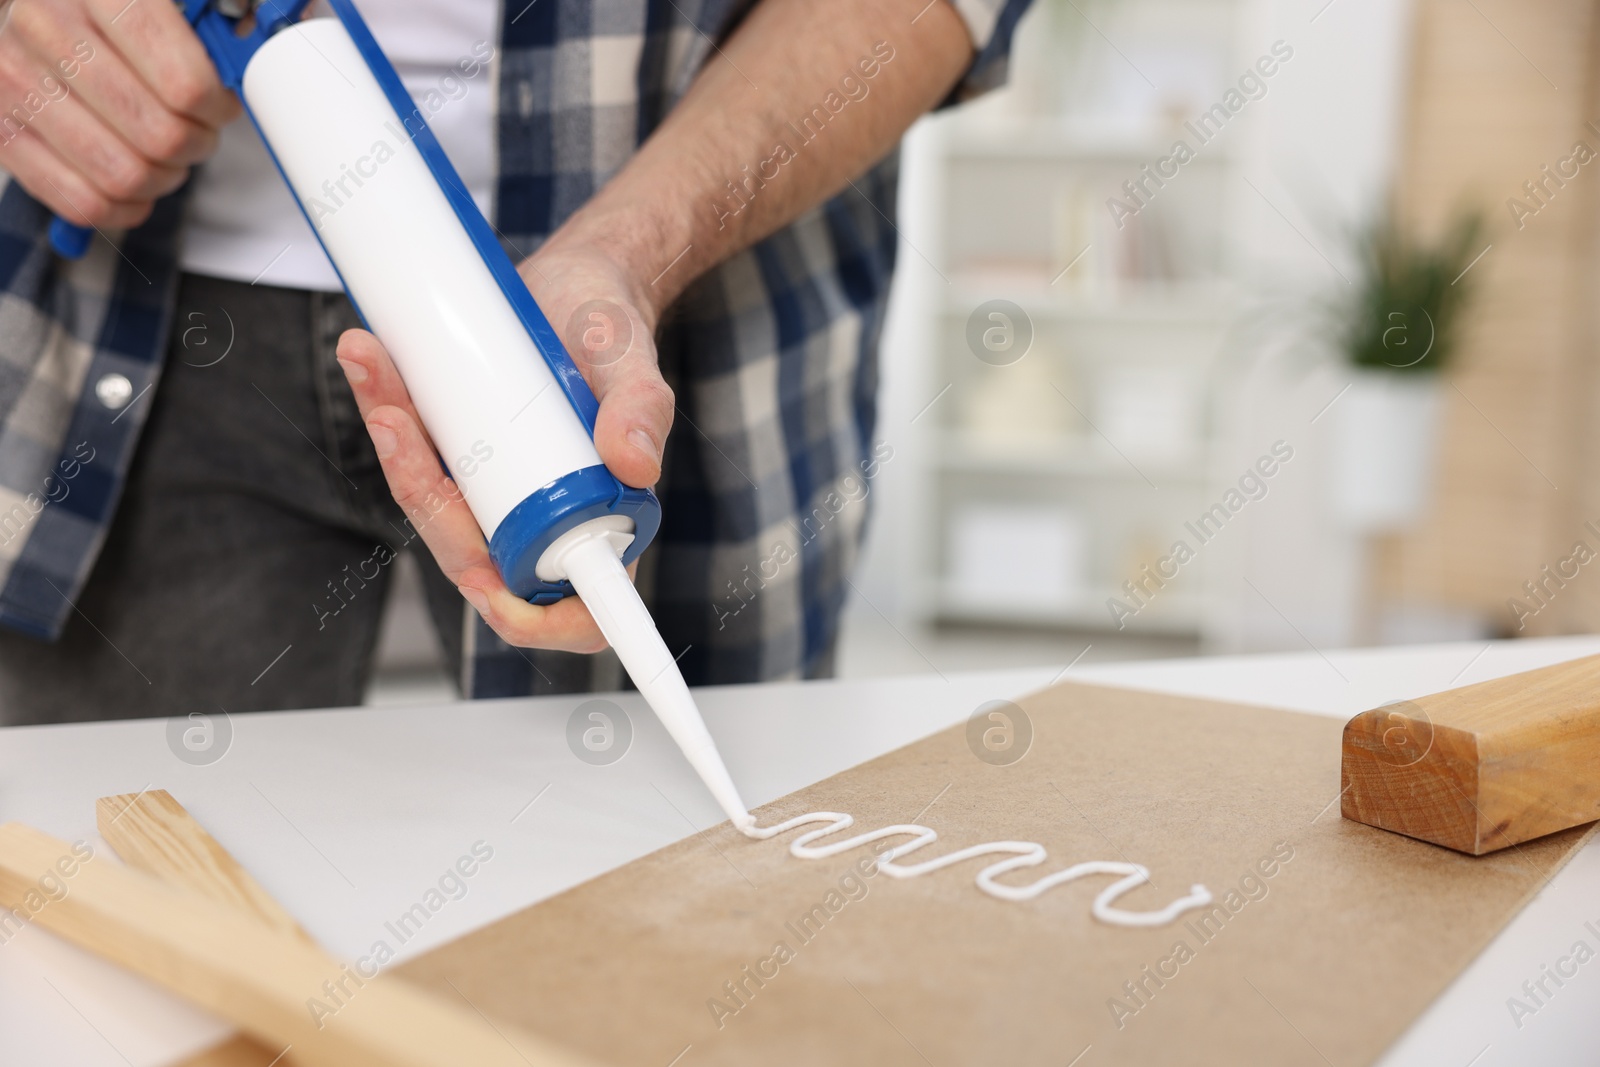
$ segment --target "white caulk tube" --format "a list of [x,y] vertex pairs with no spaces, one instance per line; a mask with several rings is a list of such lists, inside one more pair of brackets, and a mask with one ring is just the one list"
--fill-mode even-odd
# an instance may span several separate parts
[[368,327],[381,339],[404,380],[420,415],[486,536],[493,538],[500,524],[536,489],[570,473],[601,464],[591,436],[447,198],[444,188],[347,31],[338,19],[314,18],[284,29],[265,42],[244,69],[243,99]]
[[[491,556],[513,593],[538,603],[550,603],[577,591],[635,683],[729,817],[742,828],[751,821],[676,665],[625,571],[659,527],[659,503],[651,492],[625,486],[604,467],[592,441],[596,402],[349,0],[329,0],[339,17],[295,22],[267,37],[243,65],[239,89],[249,113],[369,328],[386,346],[426,427],[489,542]],[[206,40],[212,52],[233,47],[225,34]]]

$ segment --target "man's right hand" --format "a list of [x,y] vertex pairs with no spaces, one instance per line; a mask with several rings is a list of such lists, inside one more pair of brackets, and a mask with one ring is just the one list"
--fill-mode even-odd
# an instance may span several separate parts
[[241,113],[237,98],[223,87],[202,45],[173,0],[11,0],[0,33],[0,167],[56,214],[77,225],[119,229],[138,225],[148,217],[155,200],[182,186],[190,167],[213,152],[221,127]]

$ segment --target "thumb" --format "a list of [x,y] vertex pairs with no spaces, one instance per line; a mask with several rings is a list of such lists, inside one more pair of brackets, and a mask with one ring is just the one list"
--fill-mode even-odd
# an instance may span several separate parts
[[629,357],[597,374],[592,381],[600,406],[595,428],[595,444],[601,458],[616,476],[631,487],[644,488],[652,486],[660,478],[663,447],[673,422],[675,408],[673,391],[665,382],[654,359]]
[[663,449],[675,415],[674,394],[661,375],[651,334],[636,313],[609,301],[594,301],[584,305],[575,313],[564,340],[600,403],[594,434],[597,451],[609,469],[626,484],[640,488],[650,487],[660,478]]

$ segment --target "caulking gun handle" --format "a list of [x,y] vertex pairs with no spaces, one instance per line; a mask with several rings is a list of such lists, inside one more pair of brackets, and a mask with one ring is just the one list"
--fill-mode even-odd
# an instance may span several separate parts
[[60,256],[73,260],[81,259],[85,255],[94,235],[94,230],[88,227],[75,226],[58,216],[53,219],[49,228],[49,239],[52,246]]
[[[223,82],[230,89],[238,92],[244,67],[250,57],[270,35],[289,23],[299,21],[312,0],[271,0],[265,11],[257,11],[261,4],[253,0],[245,8],[257,17],[253,31],[241,38],[236,31],[239,14],[229,14],[238,4],[217,6],[213,0],[183,0],[185,18],[195,27]],[[92,228],[75,226],[58,216],[53,219],[49,229],[50,244],[60,256],[73,260],[81,259],[86,253],[95,233]]]
[[[69,260],[79,260],[86,254],[95,234],[94,228],[74,225],[59,215],[52,219],[48,232],[49,243],[57,254]],[[184,15],[193,25],[209,7],[209,0],[185,0]]]

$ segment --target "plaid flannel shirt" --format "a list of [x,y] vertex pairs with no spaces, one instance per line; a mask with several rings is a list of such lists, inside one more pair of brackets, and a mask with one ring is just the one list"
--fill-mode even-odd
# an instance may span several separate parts
[[[678,302],[658,338],[664,371],[678,392],[679,415],[663,465],[664,524],[643,570],[642,587],[691,684],[752,681],[813,674],[831,653],[845,590],[866,517],[864,483],[882,457],[872,454],[877,344],[894,261],[897,153],[891,153],[841,194],[697,280]],[[49,640],[61,634],[105,539],[162,367],[177,289],[184,192],[163,199],[147,222],[71,263],[54,256],[47,242],[48,213],[8,176],[0,175],[0,624]],[[757,0],[506,0],[495,64],[498,167],[494,220],[514,258],[527,255],[620,168],[655,128]],[[474,697],[521,695],[540,689],[542,656],[507,647],[473,615],[466,644],[463,690]],[[1012,31],[1029,0],[935,0],[954,3],[972,34],[978,54],[951,99],[972,96],[1003,81]],[[794,151],[800,152],[829,116],[807,125],[796,115]]]

